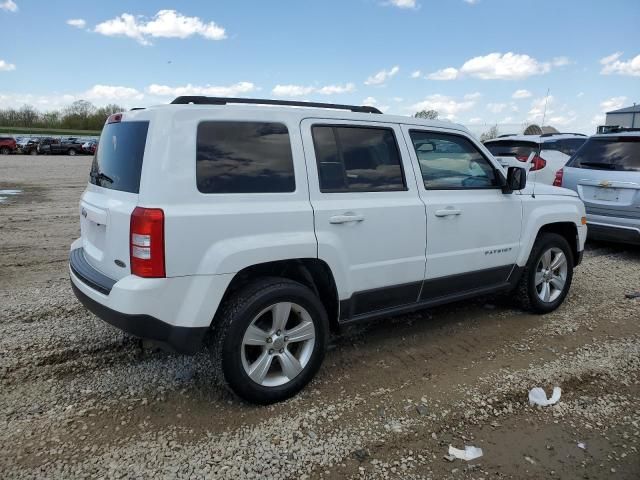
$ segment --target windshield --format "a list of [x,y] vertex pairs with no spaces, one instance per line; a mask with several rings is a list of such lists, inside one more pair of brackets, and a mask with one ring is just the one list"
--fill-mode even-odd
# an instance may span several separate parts
[[576,168],[585,168],[628,171],[640,171],[640,137],[624,136],[619,137],[591,137],[577,152],[567,165]]
[[90,175],[90,183],[106,188],[133,193],[139,193],[139,188],[142,164],[149,122],[145,121],[135,121],[107,124],[104,128],[93,162]]

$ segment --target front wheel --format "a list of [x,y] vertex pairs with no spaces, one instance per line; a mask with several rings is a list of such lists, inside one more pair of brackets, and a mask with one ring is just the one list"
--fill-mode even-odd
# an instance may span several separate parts
[[11,154],[10,153],[10,149],[7,147],[4,147],[0,148],[0,154],[5,155]]
[[558,308],[562,303],[567,295],[572,281],[574,260],[572,252],[566,239],[560,235],[553,233],[544,233],[536,240],[530,256],[517,288],[517,295],[523,307],[536,313],[548,313]]
[[326,311],[315,293],[300,283],[283,278],[269,277],[255,281],[234,295],[225,303],[215,326],[214,359],[222,373],[225,383],[235,394],[252,403],[269,404],[290,398],[303,388],[317,372],[324,358],[329,329]]
[[68,153],[68,155],[72,156],[76,156],[77,154],[76,150],[72,149],[70,149]]

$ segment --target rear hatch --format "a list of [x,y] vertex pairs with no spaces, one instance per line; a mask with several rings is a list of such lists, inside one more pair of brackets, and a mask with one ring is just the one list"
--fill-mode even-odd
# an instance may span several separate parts
[[131,213],[137,205],[142,166],[149,123],[148,121],[119,121],[114,123],[107,123],[102,132],[89,175],[89,183],[80,201],[80,219],[82,244],[87,262],[104,274],[116,280],[130,274],[129,249],[129,234]]
[[636,219],[640,219],[640,136],[622,136],[609,135],[591,137],[568,163],[564,173],[563,185],[576,191],[585,204],[588,213],[592,214]]

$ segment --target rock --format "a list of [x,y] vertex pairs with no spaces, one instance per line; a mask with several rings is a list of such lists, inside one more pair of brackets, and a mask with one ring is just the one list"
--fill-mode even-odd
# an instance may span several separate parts
[[419,415],[424,416],[428,414],[428,410],[426,406],[424,404],[420,404],[416,406],[416,410]]

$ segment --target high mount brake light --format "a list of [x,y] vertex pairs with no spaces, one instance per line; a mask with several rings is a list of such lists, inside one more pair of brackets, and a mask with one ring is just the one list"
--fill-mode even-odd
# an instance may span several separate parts
[[122,120],[122,113],[116,113],[109,116],[106,123],[109,124],[116,123],[120,123]]
[[132,213],[130,224],[130,257],[131,273],[138,276],[148,278],[162,278],[166,277],[165,266],[164,237],[164,210],[136,207]]

